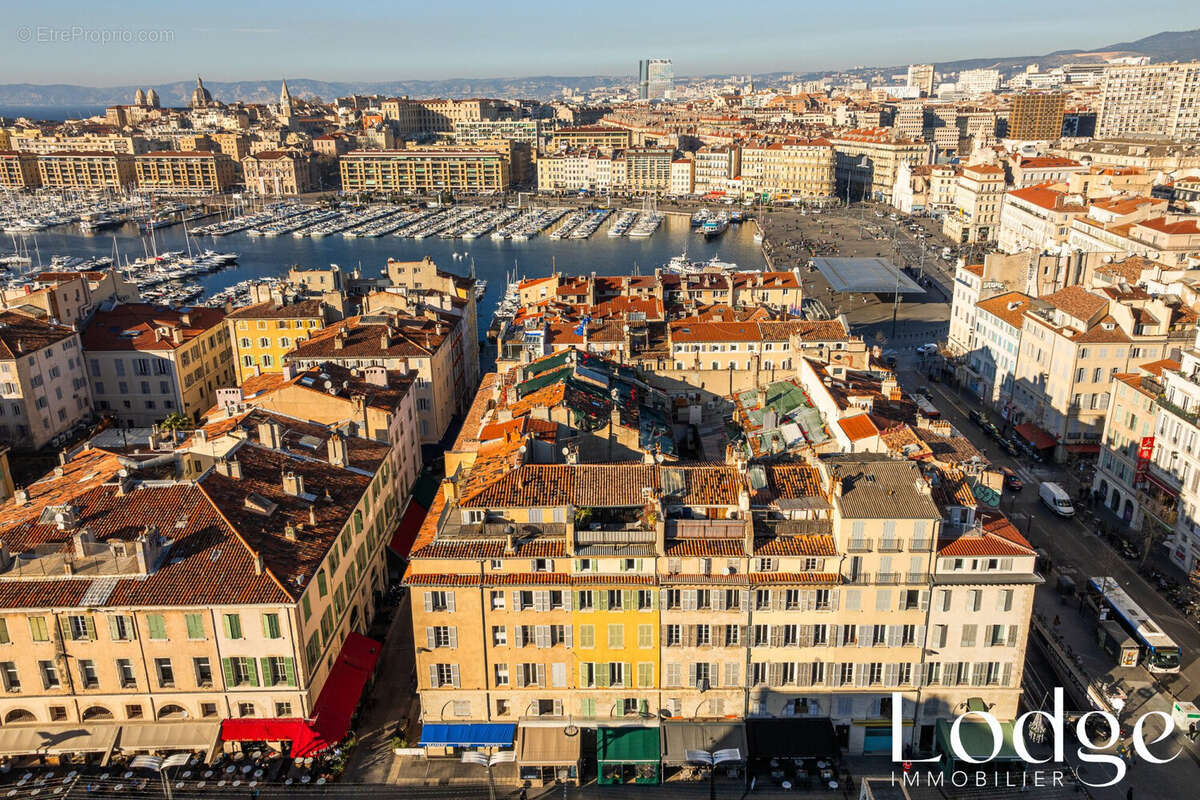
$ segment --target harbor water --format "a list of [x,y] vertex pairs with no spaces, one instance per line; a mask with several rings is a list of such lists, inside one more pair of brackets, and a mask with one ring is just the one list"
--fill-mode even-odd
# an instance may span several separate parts
[[[481,338],[505,289],[505,277],[514,273],[526,278],[546,276],[554,269],[567,274],[629,274],[635,271],[648,275],[685,250],[690,260],[708,260],[715,257],[747,269],[760,269],[765,265],[761,247],[753,241],[754,224],[731,225],[723,235],[708,241],[691,229],[687,215],[668,214],[657,232],[646,238],[611,237],[606,235],[609,221],[587,240],[554,239],[541,235],[525,241],[495,240],[486,236],[472,240],[429,238],[418,240],[387,235],[376,238],[343,238],[339,233],[318,238],[254,237],[239,233],[219,237],[193,236],[200,247],[239,253],[234,267],[195,278],[207,296],[242,280],[283,276],[291,265],[318,266],[336,264],[348,271],[360,267],[364,275],[380,274],[388,258],[413,261],[430,255],[442,270],[467,275],[473,264],[476,277],[487,281],[487,290],[478,308]],[[115,240],[121,264],[144,256],[150,248],[148,237],[127,224],[117,229],[84,236],[74,226],[54,228],[22,237],[32,256],[37,251],[46,265],[51,255],[82,256],[112,256]],[[154,231],[157,252],[188,249],[182,226],[176,225]],[[11,237],[5,236],[0,251],[12,250]]]

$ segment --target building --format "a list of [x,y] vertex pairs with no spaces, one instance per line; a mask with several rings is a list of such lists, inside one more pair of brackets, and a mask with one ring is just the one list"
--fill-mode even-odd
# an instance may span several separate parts
[[1020,189],[1046,183],[1060,183],[1069,184],[1073,177],[1088,172],[1087,166],[1073,159],[1051,156],[1030,157],[1016,154],[1006,164],[1011,176],[1010,184],[1013,188]]
[[12,311],[0,311],[0,442],[16,448],[35,450],[43,447],[91,416],[91,404],[79,336],[72,328]]
[[[660,726],[708,719],[813,718],[842,731],[842,749],[851,753],[888,753],[892,692],[902,693],[905,742],[917,753],[931,748],[935,721],[949,717],[967,694],[983,696],[1001,720],[1015,717],[1034,586],[1034,550],[1002,516],[949,527],[916,463],[863,455],[823,458],[813,465],[790,463],[751,466],[529,463],[524,441],[492,439],[479,444],[476,460],[447,479],[415,542],[404,579],[413,594],[414,637],[419,643],[417,677],[425,723],[486,721],[596,728],[598,736],[635,718],[656,737]],[[968,616],[987,606],[990,620],[984,631]],[[657,750],[647,780],[657,780]]]
[[44,271],[29,276],[30,283],[17,287],[0,291],[0,306],[79,330],[88,321],[96,308],[106,301],[126,302],[139,300],[138,287],[124,278],[114,269],[79,272],[71,271]]
[[232,188],[237,178],[236,165],[233,159],[224,153],[203,151],[156,151],[137,156],[134,160],[139,191],[148,192],[203,195],[224,193]]
[[1072,220],[1088,212],[1083,197],[1052,189],[1048,183],[1012,190],[1005,195],[996,239],[998,248],[1007,253],[1015,253],[1031,249],[1039,252],[1054,250],[1068,241]]
[[339,158],[342,192],[385,192],[411,194],[435,193],[445,191],[485,193],[504,192],[510,187],[511,154],[487,148],[440,148],[432,147],[384,151],[353,151]]
[[454,140],[456,145],[474,146],[488,141],[500,139],[514,141],[536,148],[540,146],[541,136],[541,121],[536,119],[514,119],[512,120],[480,120],[455,122],[453,130]]
[[415,372],[415,398],[421,442],[431,444],[440,440],[454,415],[464,413],[469,404],[473,384],[468,384],[469,371],[464,359],[463,340],[467,335],[461,318],[432,309],[419,316],[409,316],[403,313],[385,312],[348,318],[312,334],[287,355],[286,362],[303,370],[329,363],[349,368],[375,366],[403,373]]
[[1004,170],[1000,167],[988,164],[964,166],[957,178],[955,206],[943,219],[943,233],[958,243],[969,243],[993,241],[997,237],[1006,185]]
[[0,154],[0,188],[7,189],[26,189],[39,187],[41,183],[37,162],[37,156],[33,154],[11,150],[2,150]]
[[1130,137],[1137,138],[1160,138],[1183,142],[1200,140],[1200,117],[1195,110],[1200,104],[1200,61],[1135,65],[1111,65],[1106,68],[1100,87],[1098,120],[1096,134],[1099,139]]
[[137,176],[134,155],[97,152],[68,152],[64,151],[38,155],[38,165],[40,184],[48,188],[68,188],[114,190],[124,191],[136,186]]
[[1007,133],[1007,138],[1019,140],[1056,141],[1062,137],[1065,103],[1065,94],[1058,92],[1023,92],[1012,96]]
[[906,86],[918,89],[922,96],[932,96],[934,83],[934,64],[915,64],[908,66]]
[[773,197],[809,198],[832,198],[835,187],[836,159],[833,145],[826,139],[804,140],[790,137],[782,141],[765,144],[746,145],[742,150],[741,174],[744,191],[756,194],[767,194]]
[[87,132],[76,135],[43,133],[40,129],[34,128],[12,138],[13,149],[37,155],[59,152],[100,152],[136,155],[148,152],[151,148],[151,140],[141,136],[123,134],[116,132]]
[[670,59],[653,58],[639,61],[638,82],[638,99],[644,100],[667,99],[673,94],[673,67]]
[[[1177,419],[1157,403],[1158,397],[1166,390],[1161,376],[1164,368],[1180,366],[1178,361],[1164,360],[1137,365],[1129,372],[1120,372],[1111,377],[1111,412],[1106,417],[1092,488],[1100,502],[1133,530],[1141,530],[1146,526],[1164,536],[1173,534],[1178,517],[1176,506],[1182,485],[1179,480],[1165,477],[1156,469],[1153,481],[1149,475],[1151,463],[1154,459],[1159,413],[1163,412],[1163,432],[1169,436]],[[1181,549],[1186,552],[1195,549],[1185,540]],[[1169,467],[1171,460],[1169,448],[1163,460]],[[1193,556],[1191,566],[1183,567],[1190,572],[1195,566]],[[1189,465],[1189,476],[1196,465]],[[1176,465],[1183,470],[1176,455]],[[1189,458],[1185,450],[1182,458]]]
[[225,317],[237,372],[237,385],[242,384],[254,376],[273,373],[283,373],[286,355],[324,327],[330,311],[323,300],[293,298],[283,292],[270,299],[234,310]]
[[559,128],[551,134],[551,146],[557,150],[586,150],[594,148],[603,152],[611,152],[626,149],[632,145],[632,135],[629,130],[612,126],[598,125]]
[[973,69],[961,71],[958,76],[957,87],[958,91],[974,96],[995,92],[1000,88],[1001,78],[1000,72],[995,69]]
[[243,172],[243,182],[247,190],[262,195],[284,196],[304,194],[314,189],[312,160],[306,155],[296,150],[268,150],[244,156],[241,161]]
[[149,427],[176,413],[196,420],[216,403],[218,389],[236,384],[236,373],[229,329],[225,326],[223,310],[199,307],[188,310],[175,310],[142,303],[127,303],[97,311],[82,336],[94,407],[98,414],[111,416],[127,427]]
[[968,389],[985,403],[999,409],[1004,419],[1008,419],[1013,410],[1012,403],[1015,391],[1016,365],[1020,350],[1025,311],[1029,309],[1032,298],[1020,292],[1007,292],[976,303],[972,347],[965,357]]
[[836,193],[838,197],[864,198],[871,197],[877,200],[891,199],[899,164],[904,162],[912,166],[928,163],[931,157],[928,144],[898,138],[887,128],[849,130],[830,137],[835,153]]
[[385,120],[395,123],[396,134],[408,136],[453,132],[457,124],[508,119],[512,114],[512,108],[503,100],[487,98],[440,98],[413,100],[407,97],[384,99],[379,106]]
[[[161,450],[136,458],[88,448],[0,505],[0,530],[7,547],[0,566],[8,590],[0,614],[12,645],[4,656],[5,693],[0,712],[10,723],[33,722],[44,736],[90,734],[83,740],[100,755],[116,746],[128,754],[163,748],[208,751],[224,739],[287,739],[297,755],[340,742],[380,645],[362,636],[387,585],[386,542],[404,507],[391,489],[388,446],[278,415],[257,414],[193,436],[198,452]],[[202,456],[213,466],[198,474],[193,468]]]
[[629,192],[640,193],[666,193],[670,190],[671,168],[675,152],[670,148],[638,147],[626,149],[622,155],[625,164],[626,182],[625,187]]
[[676,158],[672,161],[670,181],[668,192],[671,196],[680,197],[689,196],[696,192],[694,173],[695,162],[689,158]]

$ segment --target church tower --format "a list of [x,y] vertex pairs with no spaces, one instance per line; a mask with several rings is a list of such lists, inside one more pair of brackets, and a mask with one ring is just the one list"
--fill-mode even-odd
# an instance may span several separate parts
[[280,115],[283,119],[288,120],[293,116],[293,110],[292,99],[286,83],[286,79],[284,79],[281,87],[279,104],[280,108]]

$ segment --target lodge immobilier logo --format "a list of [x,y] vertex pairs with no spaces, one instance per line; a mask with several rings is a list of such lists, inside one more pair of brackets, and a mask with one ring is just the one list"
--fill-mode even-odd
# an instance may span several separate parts
[[[1018,757],[1027,764],[1067,766],[1066,751],[1067,724],[1064,711],[1062,686],[1053,690],[1053,712],[1036,710],[1023,713],[1013,722],[1012,745]],[[1113,751],[1121,738],[1121,724],[1115,716],[1105,711],[1089,711],[1076,720],[1075,735],[1080,745],[1074,754],[1083,763],[1110,765],[1114,771],[1110,780],[1094,782],[1079,778],[1086,786],[1097,788],[1113,786],[1124,779],[1127,769],[1125,758]],[[957,716],[950,726],[949,745],[956,764],[983,765],[995,760],[1005,746],[1005,734],[999,721],[987,711],[969,710]],[[902,693],[894,692],[892,696],[892,762],[905,765],[902,775],[892,774],[892,782],[943,784],[949,782],[961,787],[970,782],[988,786],[994,780],[981,771],[974,775],[964,770],[957,770],[949,775],[941,771],[915,769],[917,764],[942,762],[942,757],[906,758],[903,754]],[[1163,741],[1172,734],[1175,724],[1170,714],[1162,711],[1149,711],[1136,718],[1129,739],[1134,752],[1143,762],[1160,765],[1168,763],[1180,755],[1181,749],[1166,757],[1158,757],[1148,747]],[[962,728],[964,721],[972,717],[985,723],[991,735],[992,753],[982,758],[964,746]],[[1040,758],[1030,753],[1026,733],[1031,724],[1038,727],[1045,726],[1053,733],[1053,753]],[[1063,773],[1061,769],[1035,771],[1029,786],[1061,785]],[[1146,742],[1145,722],[1152,717],[1161,717],[1165,727],[1152,741]],[[1108,735],[1101,741],[1094,741],[1088,727],[1092,718],[1107,722]]]

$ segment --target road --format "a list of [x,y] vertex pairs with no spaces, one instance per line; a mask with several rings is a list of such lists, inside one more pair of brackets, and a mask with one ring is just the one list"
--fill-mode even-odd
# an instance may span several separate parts
[[969,439],[996,466],[1013,468],[1027,485],[1021,493],[1006,492],[1001,507],[1036,547],[1044,548],[1059,571],[1072,575],[1081,588],[1090,576],[1108,575],[1116,578],[1120,584],[1160,625],[1180,646],[1183,656],[1183,668],[1179,674],[1163,676],[1162,681],[1176,698],[1200,702],[1200,630],[1138,573],[1134,563],[1127,561],[1078,520],[1064,520],[1053,514],[1037,499],[1037,484],[1044,480],[1065,480],[1063,468],[1050,465],[1035,465],[1027,460],[1010,457],[968,419],[969,401],[952,387],[938,383],[929,383],[914,356],[907,356],[900,364],[900,380],[910,391],[921,386],[928,391],[944,417]]

